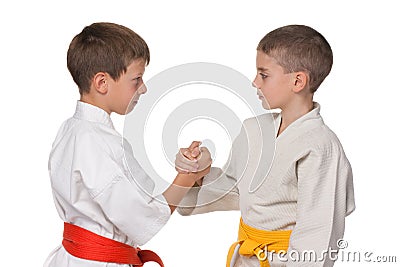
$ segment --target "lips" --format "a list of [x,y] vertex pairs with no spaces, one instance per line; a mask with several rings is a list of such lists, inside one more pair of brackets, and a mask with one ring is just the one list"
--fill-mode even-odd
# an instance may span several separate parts
[[257,90],[257,95],[259,99],[263,99],[264,97],[261,91],[259,90]]

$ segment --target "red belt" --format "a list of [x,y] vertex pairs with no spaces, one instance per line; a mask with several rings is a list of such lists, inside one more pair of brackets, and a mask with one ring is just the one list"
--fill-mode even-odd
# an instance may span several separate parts
[[152,251],[148,250],[141,250],[120,242],[101,236],[75,225],[64,222],[64,231],[62,243],[67,252],[76,257],[88,260],[124,264],[131,264],[134,266],[143,266],[144,263],[151,261],[157,262],[161,267],[165,266],[158,255]]

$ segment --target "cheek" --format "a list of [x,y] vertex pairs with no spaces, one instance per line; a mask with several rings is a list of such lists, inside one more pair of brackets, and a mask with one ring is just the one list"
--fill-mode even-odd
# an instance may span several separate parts
[[137,90],[138,89],[136,85],[134,83],[132,86],[132,83],[127,91],[127,94],[131,97],[132,97],[136,94]]
[[270,82],[267,77],[267,80],[262,80],[261,86],[260,89],[261,91],[264,95],[266,97],[272,93],[273,91],[273,87],[271,86],[271,82]]
[[122,93],[120,97],[121,101],[124,105],[124,106],[128,106],[132,99],[133,99],[135,90],[134,90],[132,86],[128,86],[130,87],[126,87],[126,88],[123,93]]
[[262,84],[261,91],[266,99],[266,100],[270,102],[270,101],[275,102],[275,101],[279,94],[279,89],[276,85],[272,79],[266,81]]

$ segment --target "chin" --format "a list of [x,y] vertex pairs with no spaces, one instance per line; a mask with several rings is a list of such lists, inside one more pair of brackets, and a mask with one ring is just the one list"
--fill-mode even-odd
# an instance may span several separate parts
[[123,114],[120,115],[126,115],[130,113],[133,109],[133,107],[132,108],[128,108]]
[[269,110],[272,108],[266,104],[262,104],[262,106],[265,110]]
[[134,103],[129,104],[125,111],[123,115],[129,114],[134,108],[135,107],[137,102],[132,102]]
[[267,110],[269,110],[273,109],[268,103],[268,102],[263,99],[262,103],[262,107]]

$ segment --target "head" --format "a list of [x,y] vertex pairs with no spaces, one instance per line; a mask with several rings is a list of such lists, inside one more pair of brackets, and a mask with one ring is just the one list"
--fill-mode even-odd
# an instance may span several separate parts
[[108,113],[115,112],[119,114],[126,114],[134,107],[129,105],[131,98],[133,105],[140,95],[147,92],[142,80],[144,71],[150,60],[150,53],[147,44],[140,36],[130,29],[121,25],[110,23],[95,23],[84,28],[81,33],[75,36],[70,44],[67,55],[67,66],[73,78],[79,89],[81,95],[81,99],[87,99],[94,104],[106,110]]
[[289,25],[274,30],[270,32],[262,38],[257,47],[257,76],[252,84],[259,90],[258,94],[266,97],[272,109],[284,104],[285,99],[295,94],[311,97],[329,73],[331,69],[333,61],[333,57],[331,47],[324,37],[317,31],[307,26],[301,25]]

